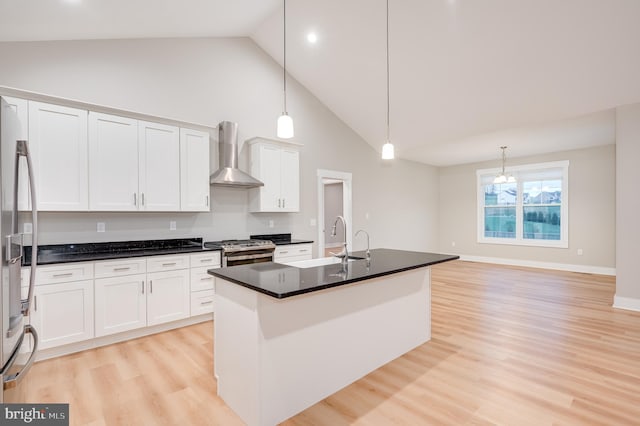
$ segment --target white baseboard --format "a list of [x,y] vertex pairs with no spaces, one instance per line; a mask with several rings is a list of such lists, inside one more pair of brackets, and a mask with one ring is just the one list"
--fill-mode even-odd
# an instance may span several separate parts
[[500,264],[504,265],[530,267],[584,273],[614,276],[616,275],[616,268],[604,267],[585,265],[564,264],[549,262],[545,262],[525,260],[515,259],[499,258],[476,256],[464,255],[460,255],[460,260],[475,262]]
[[634,298],[623,297],[615,295],[614,298],[613,307],[615,308],[636,311],[640,311],[640,299]]

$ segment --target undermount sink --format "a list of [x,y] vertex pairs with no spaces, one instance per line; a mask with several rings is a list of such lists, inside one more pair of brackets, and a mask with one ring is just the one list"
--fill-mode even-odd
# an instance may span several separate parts
[[[327,265],[341,263],[341,258],[336,257],[328,257],[318,258],[306,260],[284,263],[285,265],[292,266],[299,268],[308,268]],[[365,258],[354,256],[349,256],[347,261],[361,260]]]

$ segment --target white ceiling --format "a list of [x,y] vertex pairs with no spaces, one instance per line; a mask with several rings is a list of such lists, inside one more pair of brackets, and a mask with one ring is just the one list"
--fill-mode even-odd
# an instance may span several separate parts
[[[640,101],[640,0],[390,0],[391,139],[399,157],[435,165],[449,165],[500,158],[500,145],[509,145],[509,157],[565,150],[615,142],[615,106]],[[282,2],[278,0],[47,0],[0,0],[0,41],[111,38],[214,36],[249,36],[278,62],[282,63]],[[296,0],[287,2],[287,68],[290,73],[378,151],[386,136],[385,35],[385,0]],[[320,41],[311,46],[304,37],[309,30],[317,31]],[[289,114],[295,119],[295,103],[289,102]]]

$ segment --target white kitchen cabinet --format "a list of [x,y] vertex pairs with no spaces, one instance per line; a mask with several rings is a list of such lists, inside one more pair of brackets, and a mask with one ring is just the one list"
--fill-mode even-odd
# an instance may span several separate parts
[[207,273],[208,269],[212,269],[219,268],[221,264],[221,255],[219,251],[197,254],[190,255],[190,263],[191,267],[190,272],[191,308],[191,316],[214,312],[214,277]]
[[180,211],[180,143],[178,127],[143,121],[138,121],[139,141],[139,166],[140,210],[151,211]]
[[29,143],[32,154],[37,192],[38,210],[47,211],[83,211],[88,209],[88,141],[87,133],[88,111],[38,102],[29,101],[28,127],[29,131]]
[[[6,101],[10,108],[16,112],[20,123],[19,132],[17,136],[19,139],[28,140],[28,101],[24,99],[3,96],[2,98]],[[20,156],[18,190],[18,209],[22,211],[31,210],[30,196],[26,158]]]
[[247,141],[250,147],[250,165],[251,175],[263,182],[265,186],[250,189],[250,212],[298,212],[300,208],[299,183],[299,149],[301,145],[288,142],[284,142],[262,138],[254,138]]
[[147,286],[147,325],[154,325],[189,317],[191,300],[190,295],[189,274],[189,270],[175,270],[150,273],[147,274],[148,285]]
[[103,211],[138,211],[139,191],[138,120],[94,112],[90,112],[88,128],[89,132],[89,204],[90,210]]
[[56,284],[36,285],[34,289],[34,300],[31,312],[30,321],[38,332],[39,338],[39,350],[94,338],[94,312],[93,307],[94,295],[93,280],[87,280]]
[[283,245],[277,246],[274,252],[274,262],[281,263],[285,263],[297,261],[302,260],[308,260],[312,259],[312,244],[303,243],[305,244],[299,244]]
[[181,201],[180,203],[182,211],[210,211],[210,186],[209,182],[210,168],[210,137],[209,133],[185,128],[180,128],[180,191]]
[[135,274],[131,275],[119,276],[107,278],[95,279],[95,333],[96,337],[127,331],[147,326],[146,311],[146,289],[147,285],[146,274]]

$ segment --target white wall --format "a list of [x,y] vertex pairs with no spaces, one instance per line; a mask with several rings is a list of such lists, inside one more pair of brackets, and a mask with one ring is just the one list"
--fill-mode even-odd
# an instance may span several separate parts
[[[589,271],[603,273],[613,273],[615,265],[616,201],[616,145],[605,146],[527,157],[507,159],[507,165],[514,165],[569,160],[569,249],[489,244],[477,243],[477,211],[476,170],[501,166],[499,160],[444,168],[440,168],[440,197],[439,250],[468,257],[478,257],[518,264],[556,267],[562,269]],[[583,255],[577,255],[577,249],[583,249]]]
[[616,293],[613,306],[640,311],[640,270],[638,257],[640,237],[640,168],[638,163],[640,159],[640,103],[617,108],[616,113],[616,160],[617,164],[616,173],[617,189],[616,208]]
[[[167,39],[0,43],[0,85],[148,114],[211,126],[223,120],[238,121],[241,156],[240,166],[246,170],[246,151],[242,150],[243,141],[255,136],[274,137],[276,119],[281,114],[282,94],[282,69],[248,38],[221,39],[195,38],[191,39]],[[41,243],[82,242],[201,236],[208,240],[246,237],[252,233],[292,232],[295,238],[316,239],[318,228],[310,226],[310,220],[317,216],[316,169],[324,169],[351,172],[353,176],[353,222],[349,229],[366,229],[371,235],[371,246],[435,251],[437,247],[438,185],[437,169],[421,164],[398,160],[384,164],[376,152],[294,79],[288,82],[288,110],[295,123],[296,141],[304,144],[301,153],[301,212],[286,214],[252,214],[247,212],[247,190],[212,187],[212,213],[165,213],[41,213]],[[212,142],[212,170],[217,169],[217,144]],[[98,234],[95,230],[97,221],[106,222],[107,232]],[[178,231],[168,231],[169,220],[177,220]],[[356,250],[367,244],[355,239]],[[268,228],[269,219],[275,222],[275,228]]]

